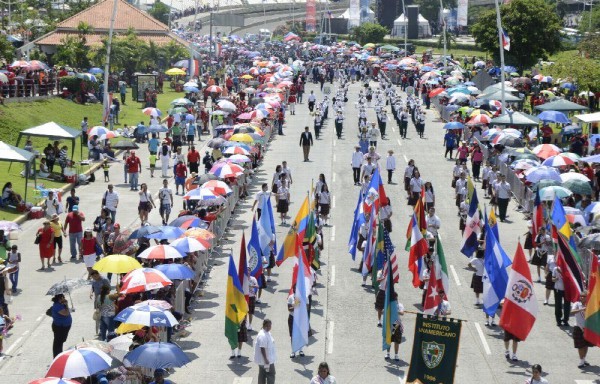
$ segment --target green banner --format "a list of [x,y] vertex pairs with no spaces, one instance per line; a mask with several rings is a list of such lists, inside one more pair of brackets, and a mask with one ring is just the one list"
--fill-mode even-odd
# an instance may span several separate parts
[[413,383],[426,384],[449,384],[453,383],[460,339],[461,327],[461,321],[449,321],[436,318],[427,318],[418,313],[415,328],[414,339],[411,360],[406,382],[409,384]]

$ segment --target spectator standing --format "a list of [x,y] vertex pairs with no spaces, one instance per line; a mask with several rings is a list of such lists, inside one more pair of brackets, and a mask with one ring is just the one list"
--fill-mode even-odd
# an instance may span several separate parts
[[116,219],[116,213],[119,201],[119,196],[117,192],[114,192],[114,188],[112,184],[108,184],[108,190],[104,194],[102,201],[102,206],[101,208],[109,210],[109,215],[114,223]]
[[141,168],[142,168],[140,159],[135,155],[135,151],[131,151],[130,156],[126,159],[127,171],[129,176],[130,186],[130,191],[138,191],[138,186],[139,174],[141,174]]
[[275,384],[275,374],[276,376],[275,368],[276,356],[275,341],[271,333],[272,321],[266,318],[263,322],[263,326],[256,338],[255,342],[254,361],[259,367],[258,384]]
[[81,241],[83,237],[83,227],[82,223],[85,221],[85,217],[83,213],[79,212],[79,206],[75,205],[72,212],[68,213],[65,219],[64,226],[64,231],[68,232],[69,236],[70,246],[71,260],[75,260],[81,249]]

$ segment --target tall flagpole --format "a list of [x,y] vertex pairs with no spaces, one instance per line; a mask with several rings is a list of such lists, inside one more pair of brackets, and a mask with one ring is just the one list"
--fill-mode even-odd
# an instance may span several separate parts
[[406,21],[406,24],[404,28],[404,57],[408,57],[407,46],[407,35],[408,21],[408,17],[406,13],[405,2],[406,1],[402,0],[402,12],[404,16],[404,20]]
[[447,65],[447,51],[446,30],[446,23],[444,17],[444,10],[442,0],[440,0],[440,14],[442,19],[442,23],[443,43],[443,50],[444,48],[443,55],[443,59],[444,67],[448,66]]
[[111,51],[112,41],[114,29],[114,25],[117,11],[118,0],[114,0],[112,13],[110,23],[106,57],[104,75],[104,92],[103,103],[104,113],[103,120],[104,122],[108,121],[110,107],[109,92],[108,86],[109,80],[110,59]]
[[500,69],[501,75],[500,79],[501,83],[501,96],[502,110],[502,114],[506,114],[505,86],[505,76],[504,69],[505,65],[504,58],[503,33],[501,18],[500,13],[500,9],[498,0],[495,0],[496,16],[499,43],[500,65]]

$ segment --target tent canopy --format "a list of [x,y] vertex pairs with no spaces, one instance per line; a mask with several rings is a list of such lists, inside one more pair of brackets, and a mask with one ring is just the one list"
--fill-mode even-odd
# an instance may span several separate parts
[[564,112],[567,111],[581,111],[588,110],[589,108],[567,100],[563,99],[559,99],[541,105],[535,106],[534,109],[542,111],[552,110]]
[[[407,17],[402,13],[394,22],[393,27],[391,33],[392,36],[403,36],[407,31],[408,25],[408,21]],[[417,22],[418,26],[418,37],[429,37],[432,35],[430,25],[427,19],[426,19],[419,13]]]
[[49,122],[44,124],[21,131],[17,140],[17,146],[19,146],[22,137],[27,136],[46,137],[51,140],[62,140],[64,139],[71,140],[72,144],[72,148],[71,159],[74,155],[75,143],[76,138],[82,135],[81,130],[76,129],[55,123],[56,122]]
[[[501,101],[502,99],[502,92],[498,90],[498,91],[493,92],[489,93],[485,93],[479,96],[478,95],[478,99],[482,99],[493,100]],[[507,102],[519,102],[524,101],[518,97],[506,92],[504,94],[504,100]]]
[[600,122],[600,112],[595,112],[597,113],[584,114],[575,116],[575,118],[576,118],[583,122],[588,123]]
[[490,125],[503,125],[526,126],[537,126],[540,121],[537,117],[525,113],[519,112],[514,112],[512,113],[505,114],[491,120]]
[[[502,86],[501,83],[496,83],[485,88],[482,92],[483,93],[489,93],[498,92],[502,90]],[[519,91],[515,88],[511,86],[509,86],[505,84],[504,91],[506,93],[510,93],[517,92]]]
[[18,162],[25,163],[29,163],[33,159],[35,155],[33,153],[5,143],[0,140],[0,161]]

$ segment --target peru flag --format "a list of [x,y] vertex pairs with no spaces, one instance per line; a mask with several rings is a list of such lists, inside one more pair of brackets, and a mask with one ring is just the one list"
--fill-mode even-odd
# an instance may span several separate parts
[[408,268],[412,273],[413,277],[412,282],[414,287],[418,287],[420,284],[420,273],[422,269],[422,260],[428,251],[428,245],[427,241],[423,236],[417,224],[417,219],[413,213],[411,236],[409,254],[409,261]]
[[500,319],[499,325],[506,331],[512,334],[522,341],[526,339],[534,324],[538,313],[538,306],[533,286],[530,270],[522,248],[519,242],[514,258],[505,295],[505,300]]

